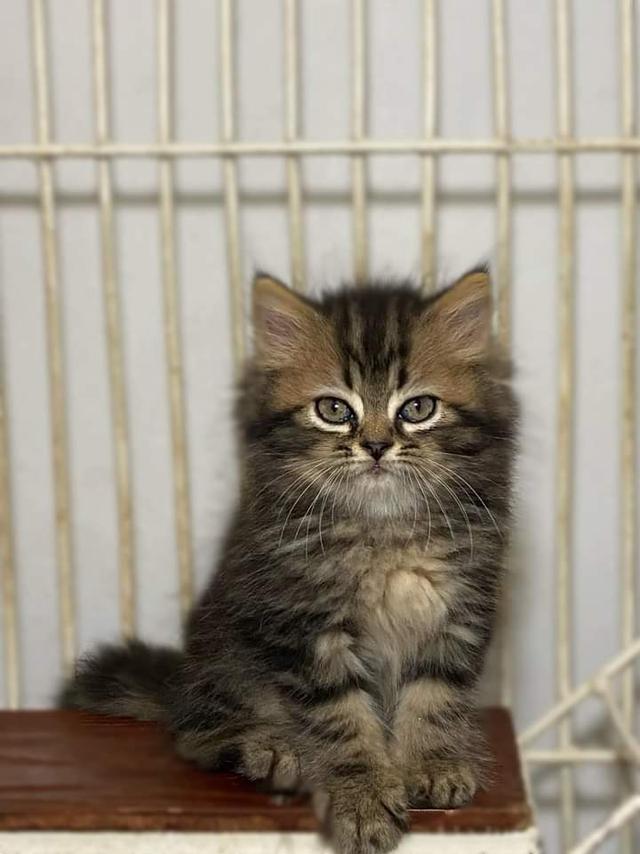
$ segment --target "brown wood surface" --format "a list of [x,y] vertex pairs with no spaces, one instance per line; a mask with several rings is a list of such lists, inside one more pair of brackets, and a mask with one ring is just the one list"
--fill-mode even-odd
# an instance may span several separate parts
[[[282,804],[234,774],[214,774],[200,771],[179,759],[173,752],[168,736],[157,725],[122,719],[110,719],[81,713],[54,711],[0,712],[0,830],[19,829],[65,830],[202,830],[221,831],[316,830],[317,824],[308,803],[301,797]],[[530,826],[531,818],[525,795],[510,716],[505,709],[488,709],[484,715],[485,730],[496,759],[493,785],[469,806],[459,810],[411,810],[412,829],[427,831],[463,830],[467,831],[514,830]]]

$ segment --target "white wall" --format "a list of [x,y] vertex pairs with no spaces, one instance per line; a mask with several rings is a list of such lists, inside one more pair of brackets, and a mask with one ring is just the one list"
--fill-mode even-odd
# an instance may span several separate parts
[[[577,162],[577,339],[575,529],[575,679],[584,679],[619,647],[619,504],[620,228],[619,163],[615,155],[582,155]],[[551,156],[520,155],[514,159],[514,311],[515,353],[524,408],[514,572],[515,713],[519,727],[535,719],[554,700],[554,442],[556,415],[557,214],[555,161]],[[42,274],[36,168],[28,163],[0,161],[0,280],[9,407],[24,699],[26,706],[46,706],[61,672],[53,520]],[[86,160],[56,165],[60,262],[63,290],[80,649],[118,634],[116,520],[105,347],[95,166]],[[163,348],[157,165],[131,159],[115,164],[118,277],[122,295],[134,478],[139,633],[152,640],[175,641],[179,629],[168,415]],[[197,160],[177,164],[177,223],[197,585],[202,585],[211,568],[235,493],[233,431],[228,418],[232,390],[221,166],[218,162]],[[389,138],[421,134],[421,4],[416,0],[371,0],[369,31],[369,128],[372,135]],[[492,135],[490,3],[476,0],[447,0],[440,13],[440,133],[449,137]],[[338,0],[302,0],[303,132],[310,139],[339,139],[349,134],[349,4]],[[482,259],[495,259],[494,166],[491,157],[449,155],[440,159],[438,265],[443,281]],[[276,0],[238,0],[239,132],[245,140],[276,140],[283,135],[283,5]],[[110,0],[113,130],[117,142],[146,142],[156,134],[155,5],[151,0]],[[217,4],[203,0],[175,3],[176,134],[181,141],[217,140],[220,108]],[[552,3],[510,0],[508,25],[513,131],[516,137],[553,136],[556,94]],[[419,274],[420,170],[417,158],[376,156],[369,167],[370,264],[375,274]],[[615,135],[619,128],[617,6],[609,0],[583,0],[575,5],[574,49],[576,132],[583,135]],[[64,142],[90,141],[93,133],[90,6],[87,0],[51,0],[49,8],[55,139]],[[349,168],[347,159],[315,157],[304,163],[306,262],[311,286],[329,285],[349,276],[352,265]],[[240,164],[242,251],[247,280],[256,265],[285,278],[290,274],[284,162],[267,157]],[[27,1],[0,0],[0,144],[34,140],[34,113]],[[579,785],[591,807],[585,827],[597,820],[601,779],[584,773]],[[555,773],[543,772],[539,791],[553,797]]]

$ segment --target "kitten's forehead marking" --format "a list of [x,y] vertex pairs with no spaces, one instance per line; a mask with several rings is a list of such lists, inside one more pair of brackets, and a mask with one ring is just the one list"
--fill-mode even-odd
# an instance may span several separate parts
[[356,299],[346,300],[339,304],[333,318],[337,338],[343,357],[343,374],[345,382],[349,387],[363,389],[371,383],[384,388],[385,396],[394,389],[404,385],[407,380],[407,362],[409,350],[410,323],[406,308],[398,296],[394,295],[384,306],[367,304]]

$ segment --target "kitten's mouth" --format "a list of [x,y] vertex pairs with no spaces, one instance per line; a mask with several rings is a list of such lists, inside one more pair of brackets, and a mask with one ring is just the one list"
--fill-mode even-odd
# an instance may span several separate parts
[[362,473],[374,478],[388,477],[392,474],[388,466],[383,464],[379,461],[376,461],[372,464],[367,466]]
[[393,478],[393,467],[383,461],[373,461],[370,463],[363,460],[359,462],[357,469],[357,475],[364,478],[367,481],[372,481],[387,480]]

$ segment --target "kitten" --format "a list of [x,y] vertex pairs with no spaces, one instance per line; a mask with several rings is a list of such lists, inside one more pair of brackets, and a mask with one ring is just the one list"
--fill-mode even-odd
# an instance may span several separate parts
[[173,734],[179,754],[209,769],[229,763],[253,780],[267,779],[278,788],[304,786],[325,794],[335,846],[344,854],[389,851],[405,831],[407,804],[416,801],[440,808],[458,807],[471,799],[485,778],[487,758],[476,720],[474,693],[494,624],[508,531],[516,408],[509,384],[509,368],[492,338],[490,284],[486,270],[473,270],[441,293],[426,298],[410,285],[371,285],[329,294],[316,301],[298,295],[268,276],[259,275],[254,284],[255,358],[246,375],[236,411],[243,435],[241,498],[217,572],[189,617],[184,652],[148,647],[135,640],[122,647],[104,647],[82,661],[62,697],[63,705],[109,714],[162,720]]

